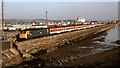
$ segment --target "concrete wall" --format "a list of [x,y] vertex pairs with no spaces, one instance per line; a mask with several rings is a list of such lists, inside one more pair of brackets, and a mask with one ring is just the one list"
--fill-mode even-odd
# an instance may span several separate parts
[[13,64],[20,64],[22,62],[22,58],[18,51],[14,48],[12,48],[7,50],[6,50],[2,52],[2,63],[3,65],[1,66],[9,66]]

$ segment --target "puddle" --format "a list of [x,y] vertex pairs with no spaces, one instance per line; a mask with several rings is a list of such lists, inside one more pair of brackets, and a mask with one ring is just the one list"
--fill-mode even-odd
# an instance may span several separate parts
[[81,46],[78,48],[95,48],[93,47],[89,47]]

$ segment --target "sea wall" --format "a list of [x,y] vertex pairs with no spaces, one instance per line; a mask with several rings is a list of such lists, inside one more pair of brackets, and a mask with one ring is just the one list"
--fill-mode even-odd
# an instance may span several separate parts
[[22,58],[20,54],[15,48],[13,48],[3,51],[2,52],[2,66],[9,66],[15,64],[20,64],[22,62]]
[[38,51],[47,49],[48,52],[49,49],[53,49],[60,46],[64,45],[65,43],[70,44],[70,41],[74,40],[78,38],[82,39],[81,40],[87,37],[101,32],[111,28],[113,26],[109,25],[106,25],[97,27],[94,28],[81,30],[69,32],[59,34],[55,35],[47,36],[39,38],[26,40],[26,41],[17,42],[16,45],[19,51],[23,54],[29,53],[29,54],[33,53],[37,53]]
[[3,62],[2,62],[4,66],[9,66],[13,64],[18,64],[22,62],[23,61],[29,60],[35,58],[31,55],[38,53],[42,51],[49,52],[54,50],[67,43],[67,44],[71,44],[71,41],[74,40],[78,39],[78,38],[82,40],[83,39],[90,36],[94,35],[109,29],[115,26],[115,25],[108,24],[110,25],[106,25],[98,26],[93,28],[81,30],[69,32],[59,34],[47,36],[42,37],[38,38],[30,39],[23,41],[13,43],[15,44],[13,45],[16,46],[11,49],[3,51],[2,54],[3,55],[2,58]]

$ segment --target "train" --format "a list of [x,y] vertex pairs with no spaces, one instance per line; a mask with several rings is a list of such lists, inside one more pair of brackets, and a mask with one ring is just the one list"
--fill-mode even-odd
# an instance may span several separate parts
[[22,39],[26,39],[38,37],[50,35],[62,33],[73,31],[84,29],[96,27],[98,25],[82,25],[80,26],[71,26],[67,27],[53,28],[38,28],[26,29],[20,30],[19,34],[17,36],[17,40]]

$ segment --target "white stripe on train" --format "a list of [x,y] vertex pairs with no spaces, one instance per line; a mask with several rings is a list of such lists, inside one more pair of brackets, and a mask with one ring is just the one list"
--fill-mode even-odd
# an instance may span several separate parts
[[50,32],[50,34],[55,34],[65,32],[71,31],[84,29],[89,28],[91,28],[96,26],[98,25],[93,25],[91,26],[85,27],[74,29],[63,30],[61,31]]

